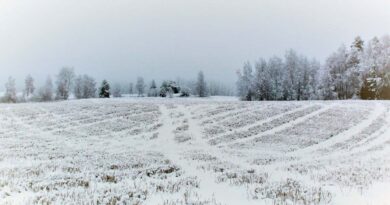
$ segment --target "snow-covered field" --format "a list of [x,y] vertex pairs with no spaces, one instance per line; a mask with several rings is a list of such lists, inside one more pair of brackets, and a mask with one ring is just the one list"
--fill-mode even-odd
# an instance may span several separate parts
[[207,99],[174,99],[129,98],[125,99],[89,100],[78,100],[50,103],[0,104],[0,204],[159,204],[164,205],[187,204],[270,204],[289,204],[299,205],[334,204],[375,205],[390,204],[390,103],[381,101],[241,102],[227,98]]

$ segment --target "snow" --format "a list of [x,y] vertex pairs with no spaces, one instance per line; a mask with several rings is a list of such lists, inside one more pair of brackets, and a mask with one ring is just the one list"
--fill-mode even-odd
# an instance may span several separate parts
[[121,98],[77,100],[43,103],[0,104],[0,204],[144,204],[161,205],[188,204],[265,204],[297,204],[342,204],[375,205],[390,204],[390,103],[385,101],[357,101],[255,102],[241,102],[232,97],[184,98],[154,98],[124,97]]

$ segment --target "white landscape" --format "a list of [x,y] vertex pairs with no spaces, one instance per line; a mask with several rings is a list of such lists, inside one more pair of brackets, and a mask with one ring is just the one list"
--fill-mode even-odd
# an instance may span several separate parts
[[179,99],[145,98],[119,98],[115,99],[97,99],[42,103],[0,104],[0,204],[156,204],[164,205],[187,204],[251,204],[280,205],[329,204],[379,205],[390,204],[390,102],[350,100],[345,101],[267,102],[247,102],[237,101],[232,98]]
[[390,205],[390,0],[211,0],[0,0],[0,205]]

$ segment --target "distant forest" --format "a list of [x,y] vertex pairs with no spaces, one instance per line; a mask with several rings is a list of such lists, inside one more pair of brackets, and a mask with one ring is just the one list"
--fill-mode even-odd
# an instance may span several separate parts
[[65,67],[60,70],[54,83],[49,76],[44,86],[36,89],[33,77],[29,74],[25,79],[22,95],[17,94],[15,79],[10,77],[5,85],[6,91],[1,98],[1,102],[13,103],[17,102],[38,101],[67,100],[72,96],[78,99],[101,97],[99,98],[120,97],[125,94],[143,97],[186,97],[191,96],[206,97],[211,95],[228,96],[238,95],[241,100],[249,101],[256,100],[333,100],[356,99],[390,99],[390,36],[386,35],[380,38],[376,37],[365,43],[358,35],[350,46],[341,45],[338,49],[328,57],[322,66],[316,59],[310,59],[292,50],[288,50],[284,57],[275,56],[268,59],[261,58],[253,64],[246,62],[242,69],[238,71],[237,92],[233,88],[219,82],[207,81],[201,70],[195,80],[165,80],[158,86],[154,80],[146,83],[142,77],[138,77],[135,84],[131,83],[125,86],[118,84],[111,85],[107,80],[103,80],[98,87],[94,78],[88,75],[77,75],[72,67]]
[[99,86],[93,77],[86,75],[76,75],[74,67],[63,67],[56,76],[55,83],[49,75],[45,84],[37,89],[35,84],[34,79],[31,75],[27,75],[24,81],[24,88],[22,94],[18,94],[16,87],[16,82],[14,78],[10,77],[5,85],[6,90],[0,101],[6,103],[29,102],[29,101],[38,102],[43,102],[57,100],[67,100],[71,98],[79,99],[96,98],[104,98],[128,96],[143,97],[187,97],[191,96],[206,97],[211,95],[216,96],[231,96],[235,95],[234,88],[231,88],[222,83],[211,81],[206,81],[205,76],[201,70],[195,80],[189,80],[177,79],[176,81],[170,80],[165,80],[158,86],[156,81],[152,80],[147,84],[143,77],[138,77],[135,84],[131,82],[124,86],[117,83],[112,84],[107,80],[103,80]]
[[376,37],[370,40],[366,43],[360,37],[356,37],[350,46],[341,45],[338,50],[331,54],[322,66],[319,61],[313,59],[309,59],[305,56],[297,54],[294,50],[288,50],[283,58],[276,56],[269,59],[265,59],[261,58],[252,65],[250,62],[246,62],[241,71],[238,71],[238,83],[237,81],[238,94],[241,100],[318,100],[369,99],[390,99],[390,36],[386,35],[381,38]]

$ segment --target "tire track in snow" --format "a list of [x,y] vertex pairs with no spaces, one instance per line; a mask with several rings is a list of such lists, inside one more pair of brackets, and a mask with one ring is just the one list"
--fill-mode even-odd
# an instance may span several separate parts
[[[260,133],[259,134],[244,138],[240,138],[235,140],[231,142],[224,143],[220,143],[220,146],[230,146],[236,144],[245,143],[243,144],[247,143],[252,140],[266,135],[271,135],[284,130],[290,127],[292,127],[307,120],[328,110],[332,107],[336,105],[333,104],[331,105],[324,105],[324,107],[320,109],[303,116],[296,119],[287,123],[285,123],[281,125]],[[289,113],[285,113],[281,114],[282,115],[278,117],[280,118]],[[296,109],[295,112],[299,112]]]
[[[217,121],[214,121],[220,118],[223,118],[223,120],[218,121],[220,123],[230,120],[231,117],[233,117],[237,115],[249,113],[254,109],[253,107],[247,106],[249,107],[236,108],[238,109],[231,110],[221,113],[215,115],[202,120],[201,123],[202,124],[206,124],[206,122],[211,121],[210,123],[207,123],[207,125],[214,125]],[[256,109],[262,106],[255,106],[255,109]]]
[[[286,115],[301,111],[313,106],[315,105],[313,104],[308,104],[310,105],[305,105],[291,110],[283,113],[272,116],[263,120],[258,121],[251,124],[245,125],[245,126],[233,129],[230,131],[225,132],[212,137],[208,139],[210,140],[222,137],[226,135],[232,134],[238,132],[245,131],[252,128],[259,126],[272,121],[280,118]],[[226,121],[230,119],[227,119],[223,121]]]
[[[200,189],[196,190],[203,199],[214,199],[219,203],[227,205],[233,205],[245,203],[246,204],[259,204],[259,201],[250,200],[247,198],[245,190],[239,187],[229,186],[228,184],[215,182],[216,178],[212,173],[198,170],[197,167],[200,163],[193,160],[185,159],[183,153],[199,148],[203,150],[208,154],[210,145],[204,142],[199,134],[202,132],[193,127],[194,123],[190,121],[192,117],[185,116],[189,121],[190,130],[188,130],[197,144],[193,144],[189,145],[184,143],[178,144],[174,139],[173,127],[174,121],[169,114],[170,112],[163,104],[160,108],[162,120],[164,124],[159,130],[159,137],[154,147],[166,157],[172,161],[172,163],[177,165],[188,175],[196,176],[200,182]],[[182,107],[172,110],[178,112],[183,111],[188,114],[184,107]]]
[[[340,133],[337,135],[317,144],[298,150],[290,153],[289,156],[294,156],[292,157],[301,156],[308,156],[313,157],[310,155],[306,155],[320,149],[325,149],[334,145],[338,143],[341,143],[349,139],[355,135],[357,135],[363,130],[366,128],[382,114],[387,111],[386,110],[386,109],[382,104],[376,103],[374,110],[370,113],[369,117],[351,128],[345,131]],[[337,155],[337,152],[331,154],[336,155]]]

